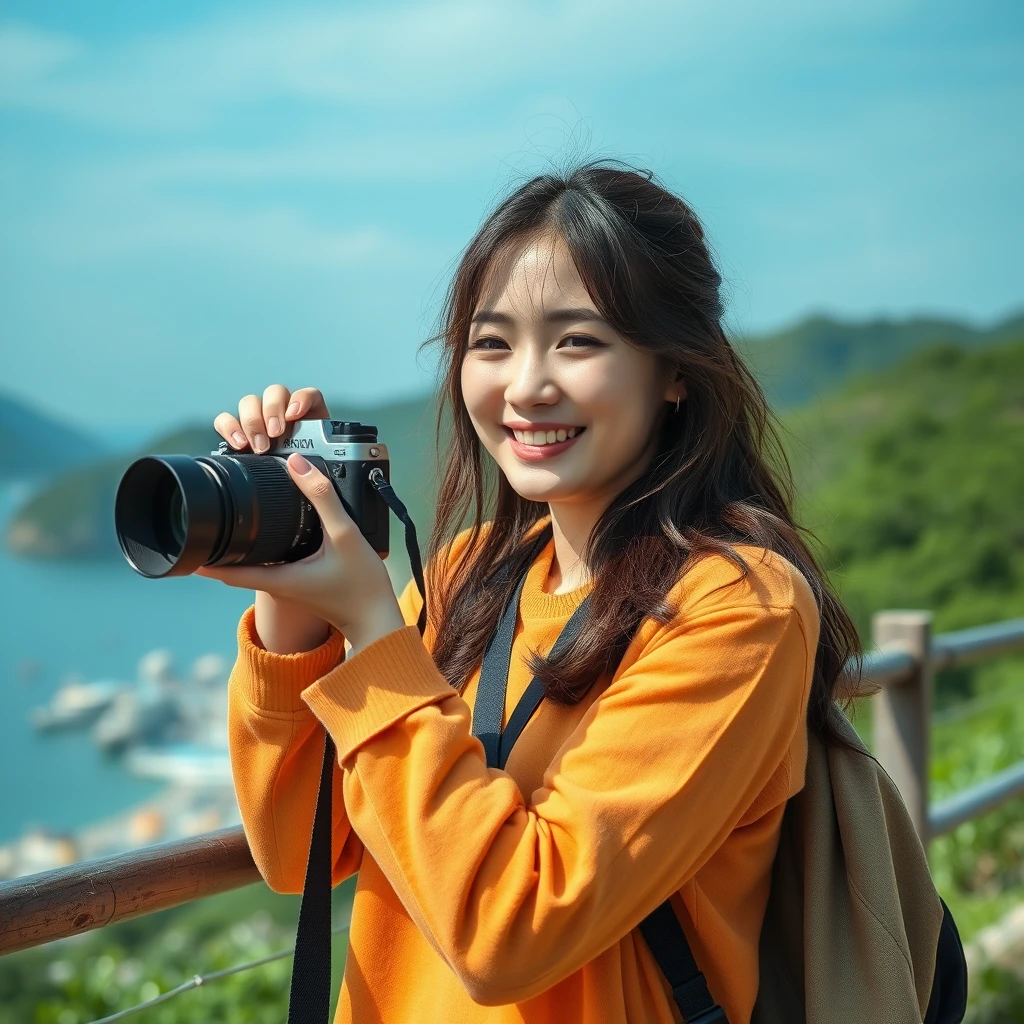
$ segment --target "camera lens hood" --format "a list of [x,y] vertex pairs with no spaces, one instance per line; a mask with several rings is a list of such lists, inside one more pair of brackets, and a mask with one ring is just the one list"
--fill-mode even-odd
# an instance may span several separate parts
[[230,521],[223,488],[218,485],[212,468],[205,465],[203,460],[184,455],[145,456],[131,464],[121,479],[115,499],[115,530],[122,553],[135,571],[149,578],[188,575],[211,560],[221,545],[226,526]]

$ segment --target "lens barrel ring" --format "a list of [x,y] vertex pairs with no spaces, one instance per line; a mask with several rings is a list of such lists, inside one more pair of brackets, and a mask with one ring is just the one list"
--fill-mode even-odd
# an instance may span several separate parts
[[258,517],[254,524],[255,538],[251,549],[240,564],[262,564],[286,560],[289,553],[309,531],[323,532],[318,515],[292,480],[282,459],[276,456],[240,455],[232,458],[243,467],[252,484],[254,492],[252,505]]

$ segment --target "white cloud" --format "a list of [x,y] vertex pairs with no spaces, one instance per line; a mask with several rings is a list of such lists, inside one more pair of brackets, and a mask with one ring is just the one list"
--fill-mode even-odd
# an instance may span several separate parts
[[290,101],[369,113],[383,109],[427,112],[438,103],[468,106],[515,85],[528,92],[538,77],[567,83],[613,81],[669,62],[681,76],[689,71],[705,81],[752,74],[782,44],[795,60],[801,59],[799,39],[808,44],[807,59],[814,59],[814,40],[898,14],[897,4],[875,1],[841,7],[802,0],[766,4],[751,0],[635,0],[627,6],[615,0],[565,0],[559,3],[481,3],[477,0],[450,0],[340,10],[336,7],[291,8],[288,12],[257,13],[245,8],[180,31],[93,48],[80,47],[65,39],[13,26],[2,31],[16,57],[16,72],[0,95],[0,102],[143,131],[192,128],[214,122],[221,112],[240,103]]
[[29,94],[43,81],[82,51],[80,45],[72,39],[22,26],[0,26],[0,102],[17,100],[17,96]]

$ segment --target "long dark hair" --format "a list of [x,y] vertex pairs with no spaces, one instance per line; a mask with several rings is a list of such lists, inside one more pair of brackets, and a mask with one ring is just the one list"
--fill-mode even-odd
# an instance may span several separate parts
[[[608,162],[591,162],[565,173],[539,175],[514,191],[491,214],[465,250],[447,294],[437,340],[443,344],[441,395],[437,422],[440,486],[429,549],[434,662],[452,685],[461,690],[480,661],[503,608],[532,554],[523,537],[548,510],[546,504],[522,498],[493,464],[482,465],[481,446],[463,401],[460,372],[471,320],[489,269],[537,232],[551,232],[562,238],[600,314],[629,342],[660,357],[682,376],[687,395],[678,415],[663,417],[657,450],[644,474],[610,502],[592,532],[583,555],[594,582],[589,621],[570,648],[556,660],[534,655],[530,669],[544,681],[548,700],[578,703],[602,675],[615,669],[642,620],[649,617],[666,624],[676,612],[666,601],[667,592],[698,559],[716,551],[731,560],[744,575],[749,568],[732,544],[752,544],[777,552],[801,570],[814,592],[821,622],[808,715],[808,726],[829,743],[841,742],[829,718],[845,664],[852,659],[858,676],[862,651],[856,628],[822,572],[792,513],[792,476],[771,412],[759,384],[731,346],[722,327],[721,281],[697,216],[684,201],[661,186],[651,173]],[[448,571],[441,572],[448,546],[468,523],[469,540]]]

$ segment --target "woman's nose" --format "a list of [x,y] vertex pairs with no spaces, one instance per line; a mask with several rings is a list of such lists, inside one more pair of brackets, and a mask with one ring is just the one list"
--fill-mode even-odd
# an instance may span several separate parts
[[531,352],[527,349],[519,351],[509,362],[509,378],[506,384],[505,399],[510,405],[525,406],[541,404],[553,404],[558,401],[560,390],[552,376],[546,360],[541,353]]

